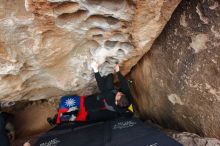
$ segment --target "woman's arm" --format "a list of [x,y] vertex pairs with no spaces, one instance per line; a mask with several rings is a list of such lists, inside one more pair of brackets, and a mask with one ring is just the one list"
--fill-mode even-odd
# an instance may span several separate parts
[[129,87],[127,81],[122,74],[121,75],[120,69],[118,64],[116,64],[114,69],[115,69],[117,76],[118,76],[120,89],[124,94],[129,93],[130,93]]
[[93,61],[92,60],[91,66],[95,74],[96,81],[99,89],[102,93],[104,90],[104,81],[100,74],[98,70],[98,66],[99,66],[97,62]]
[[128,82],[127,81],[121,73],[120,71],[118,72],[117,73],[117,74],[119,81],[120,86],[119,84],[120,87],[120,89],[123,93],[127,94],[125,93],[130,93],[130,88],[129,90]]
[[117,74],[119,81],[119,83],[120,91],[126,95],[126,97],[129,101],[130,103],[132,99],[132,95],[131,95],[127,80],[125,79],[123,75],[122,75],[120,71],[119,66],[117,63],[115,66],[115,70]]
[[99,72],[96,72],[95,75],[96,80],[98,87],[101,92],[104,92],[105,88],[104,90],[105,85],[104,87],[104,81]]

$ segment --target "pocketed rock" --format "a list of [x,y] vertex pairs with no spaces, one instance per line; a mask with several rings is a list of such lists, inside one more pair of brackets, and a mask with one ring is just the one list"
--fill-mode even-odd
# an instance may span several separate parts
[[177,141],[184,145],[185,146],[220,146],[220,140],[219,140],[215,138],[213,138],[201,137],[195,134],[186,132],[181,132],[183,133],[174,133],[170,136],[173,138]]
[[169,22],[150,50],[134,68],[131,72],[131,78],[133,78],[133,90],[138,107],[142,117],[146,119],[150,119],[166,127],[182,131],[186,131],[199,134],[201,136],[212,137],[220,139],[220,111],[220,45],[219,41],[220,37],[220,3],[216,0],[183,0],[177,8]]
[[91,60],[96,60],[100,65],[100,72],[103,75],[113,72],[113,67],[116,62],[120,62],[124,74],[128,73],[133,65],[137,62],[150,47],[152,43],[159,34],[170,17],[180,0],[174,0],[171,2],[161,0],[152,1],[130,0],[37,0],[1,0],[0,3],[0,100],[14,101],[27,99],[30,100],[36,100],[58,95],[72,94],[87,95],[97,91],[95,80],[90,66]]

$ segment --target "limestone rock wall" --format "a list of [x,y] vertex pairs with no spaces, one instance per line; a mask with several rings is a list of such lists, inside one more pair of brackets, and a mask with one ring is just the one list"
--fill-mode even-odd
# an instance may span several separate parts
[[135,67],[131,72],[131,76],[134,80],[133,91],[136,96],[136,100],[140,113],[143,118],[150,119],[166,127],[200,134],[202,136],[220,138],[220,82],[220,5],[219,0],[183,0],[177,8],[167,25],[150,50]]
[[96,84],[91,69],[89,65],[92,60],[96,60],[100,65],[101,74],[105,75],[113,71],[113,66],[115,62],[119,62],[122,67],[124,74],[128,73],[133,65],[147,52],[155,39],[159,34],[170,17],[180,0],[148,0],[144,1],[140,0],[0,0],[0,100],[21,100],[26,99],[33,100],[45,98],[52,96],[68,94],[90,94],[97,91]]
[[219,140],[215,138],[201,137],[195,134],[186,132],[181,132],[183,133],[172,133],[171,136],[173,138],[180,143],[185,146],[216,146],[220,145],[220,140]]

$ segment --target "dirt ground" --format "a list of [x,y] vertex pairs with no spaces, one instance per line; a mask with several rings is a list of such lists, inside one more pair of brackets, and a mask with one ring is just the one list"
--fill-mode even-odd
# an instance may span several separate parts
[[41,101],[36,101],[32,102],[28,101],[24,101],[16,103],[13,107],[10,107],[3,110],[13,114],[14,116],[11,120],[15,127],[16,134],[15,139],[12,144],[14,146],[22,146],[22,144],[26,141],[31,140],[29,141],[33,144],[37,138],[38,138],[40,133],[43,133],[51,128],[51,126],[47,123],[47,119],[48,117],[52,117],[56,114],[57,110],[57,104],[56,100],[39,100]]

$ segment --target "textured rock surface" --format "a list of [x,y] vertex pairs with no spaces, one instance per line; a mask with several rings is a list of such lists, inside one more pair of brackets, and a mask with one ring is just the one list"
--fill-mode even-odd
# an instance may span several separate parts
[[185,146],[220,146],[220,140],[213,138],[207,138],[201,137],[197,135],[192,133],[183,132],[181,133],[172,133],[171,136],[172,137],[179,142]]
[[56,104],[51,102],[43,102],[39,101],[41,102],[36,102],[31,105],[29,105],[23,109],[18,110],[15,112],[15,116],[16,136],[18,138],[28,136],[30,136],[37,133],[44,132],[50,129],[52,127],[48,124],[47,119],[49,117],[53,117],[57,112]]
[[31,100],[45,98],[56,95],[71,94],[90,94],[96,91],[96,87],[91,69],[89,65],[92,59],[96,60],[101,64],[100,68],[102,75],[112,72],[113,64],[118,61],[123,68],[123,74],[129,72],[131,68],[142,56],[148,50],[155,39],[159,34],[170,17],[173,11],[178,4],[180,0],[165,1],[163,0],[147,0],[145,1],[139,0],[47,0],[1,0],[0,3],[0,100],[16,100],[29,99]]
[[53,117],[57,113],[58,101],[51,98],[52,99],[47,100],[29,101],[22,101],[16,102],[16,104],[12,106],[3,108],[4,111],[10,113],[14,115],[11,119],[10,121],[14,124],[16,133],[16,139],[19,139],[41,133],[46,131],[50,129],[52,127],[48,124],[47,119],[49,117]]
[[177,8],[168,24],[147,55],[137,64],[132,72],[131,76],[134,80],[134,91],[139,109],[143,117],[148,118],[166,127],[187,131],[210,137],[220,138],[220,82],[220,26],[220,3],[216,0],[184,0]]

